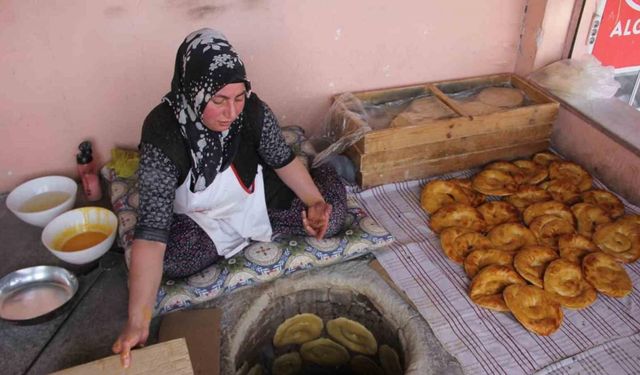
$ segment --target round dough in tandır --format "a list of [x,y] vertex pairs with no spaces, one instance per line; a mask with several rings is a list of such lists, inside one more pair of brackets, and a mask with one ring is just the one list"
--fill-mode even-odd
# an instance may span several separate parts
[[329,336],[352,351],[364,354],[371,355],[375,354],[378,349],[376,340],[373,334],[364,326],[358,322],[342,317],[328,321],[326,326]]
[[596,290],[608,296],[621,298],[629,294],[632,290],[632,282],[625,269],[610,256],[602,252],[594,252],[584,257],[582,264],[583,272],[587,281],[594,286]]
[[560,304],[552,300],[542,288],[530,285],[513,284],[504,289],[503,294],[506,305],[520,323],[527,329],[540,335],[546,336],[551,334],[559,328],[563,319],[563,313]]
[[322,319],[315,314],[307,313],[302,314],[298,314],[286,320],[281,324],[279,325],[273,338],[273,342],[274,346],[279,347],[291,344],[301,344],[319,337],[320,336],[324,326]]
[[484,89],[478,94],[477,99],[481,102],[489,105],[501,107],[515,107],[521,105],[524,100],[524,96],[521,90],[515,88],[497,87],[491,87]]
[[300,354],[304,360],[310,362],[323,366],[340,366],[349,362],[350,357],[348,351],[341,345],[327,338],[318,338],[318,339],[304,343],[300,349]]

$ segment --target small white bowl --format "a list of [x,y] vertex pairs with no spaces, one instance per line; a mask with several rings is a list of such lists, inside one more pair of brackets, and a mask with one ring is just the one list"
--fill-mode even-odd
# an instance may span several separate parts
[[[111,211],[107,209],[99,207],[82,207],[67,212],[53,219],[44,229],[41,236],[42,242],[49,251],[57,257],[68,263],[77,264],[85,264],[93,261],[99,258],[107,252],[111,247],[114,241],[117,231],[118,221],[116,215]],[[63,244],[73,236],[88,231],[100,231],[108,236],[100,242],[92,246],[82,250],[72,251],[60,251]]]
[[[27,181],[20,185],[10,192],[6,200],[6,204],[10,211],[14,213],[18,218],[25,222],[36,226],[43,227],[54,218],[72,208],[75,203],[78,186],[76,182],[72,179],[64,176],[46,176]],[[67,199],[51,208],[33,212],[27,212],[23,211],[23,205],[32,198],[41,194],[54,192],[61,192],[70,195]]]

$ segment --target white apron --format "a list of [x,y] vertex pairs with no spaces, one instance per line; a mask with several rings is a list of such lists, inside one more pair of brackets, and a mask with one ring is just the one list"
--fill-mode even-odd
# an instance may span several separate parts
[[271,241],[272,230],[267,213],[262,172],[262,168],[259,164],[252,191],[245,188],[232,165],[224,171],[217,174],[212,183],[201,192],[191,192],[189,186],[192,175],[190,170],[182,185],[177,188],[174,203],[174,213],[185,214],[193,220],[204,230],[214,243],[219,255],[229,258],[241,251],[253,240],[258,241]]

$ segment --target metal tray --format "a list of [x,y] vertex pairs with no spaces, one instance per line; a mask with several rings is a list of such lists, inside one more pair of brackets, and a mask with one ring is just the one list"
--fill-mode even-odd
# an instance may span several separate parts
[[57,315],[67,303],[71,300],[78,290],[78,281],[76,277],[64,268],[52,266],[36,266],[15,271],[0,279],[0,318],[18,324],[33,324],[45,321]]

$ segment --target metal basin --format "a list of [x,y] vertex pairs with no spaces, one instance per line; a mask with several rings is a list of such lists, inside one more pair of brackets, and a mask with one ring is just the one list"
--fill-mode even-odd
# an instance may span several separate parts
[[52,266],[35,266],[14,271],[0,279],[0,318],[18,324],[34,324],[48,320],[58,315],[66,304],[71,300],[78,290],[78,281],[76,277],[64,268]]

